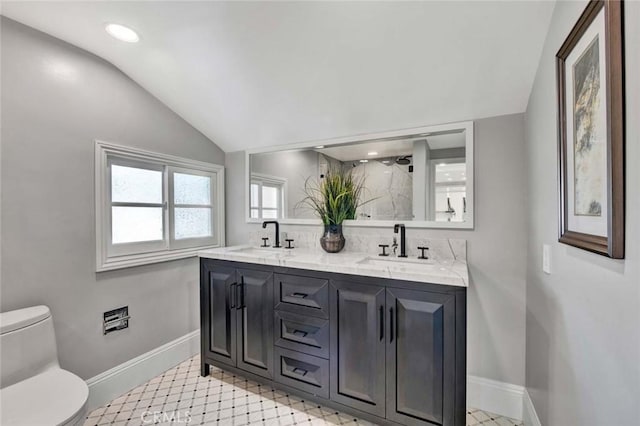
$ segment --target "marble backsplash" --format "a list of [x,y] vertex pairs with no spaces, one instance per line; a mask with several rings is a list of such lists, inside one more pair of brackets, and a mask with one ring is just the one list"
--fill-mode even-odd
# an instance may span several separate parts
[[[408,257],[417,257],[420,253],[417,247],[429,247],[428,258],[438,261],[451,261],[455,260],[466,261],[466,239],[420,238],[410,237],[411,230],[407,230],[406,248]],[[395,235],[399,242],[399,235],[386,230],[385,235],[363,235],[358,233],[358,228],[344,228],[346,243],[343,251],[364,253],[375,255],[381,252],[378,244],[389,244],[387,252],[392,253],[391,247]],[[319,226],[317,231],[291,231],[281,232],[281,245],[286,246],[285,239],[289,238],[295,240],[292,245],[297,248],[304,248],[321,250],[319,239],[323,235]],[[274,229],[270,226],[269,229],[249,232],[249,244],[256,246],[262,245],[262,237],[269,237],[269,245],[274,244]]]

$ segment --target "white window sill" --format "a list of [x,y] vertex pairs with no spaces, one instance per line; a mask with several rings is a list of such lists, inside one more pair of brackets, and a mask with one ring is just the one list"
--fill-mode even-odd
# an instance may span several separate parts
[[126,268],[146,265],[187,258],[196,257],[199,251],[220,247],[219,245],[212,245],[208,246],[203,246],[179,250],[166,251],[142,254],[122,256],[112,257],[104,260],[96,266],[96,272],[101,272]]

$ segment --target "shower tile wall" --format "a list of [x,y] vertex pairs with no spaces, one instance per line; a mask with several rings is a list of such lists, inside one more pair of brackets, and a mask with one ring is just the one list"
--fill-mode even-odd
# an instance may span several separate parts
[[364,194],[364,200],[373,200],[360,208],[358,219],[389,220],[411,220],[413,216],[413,207],[412,203],[413,193],[413,178],[408,165],[384,164],[375,160],[364,163],[358,163],[354,169],[356,175],[365,177],[367,189]]

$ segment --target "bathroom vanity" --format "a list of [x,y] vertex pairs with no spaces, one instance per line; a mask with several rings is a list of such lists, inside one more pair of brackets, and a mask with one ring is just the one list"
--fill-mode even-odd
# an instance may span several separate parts
[[202,375],[207,376],[212,365],[379,424],[426,425],[464,425],[466,416],[466,291],[468,280],[466,261],[458,260],[440,261],[388,258],[356,253],[327,254],[311,249],[267,249],[243,246],[208,250],[200,253],[201,283],[200,287],[202,344],[201,353]]

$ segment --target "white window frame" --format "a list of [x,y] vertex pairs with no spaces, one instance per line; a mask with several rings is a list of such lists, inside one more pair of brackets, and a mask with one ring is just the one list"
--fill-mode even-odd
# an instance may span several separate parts
[[[198,251],[205,249],[225,246],[224,166],[168,155],[96,140],[95,145],[95,202],[96,246],[96,271],[100,272],[197,256]],[[163,203],[115,203],[119,205],[129,205],[143,207],[163,207],[163,240],[120,244],[115,245],[111,244],[111,208],[113,204],[111,200],[111,164],[115,164],[163,171]],[[173,220],[174,211],[172,179],[175,172],[207,176],[212,177],[211,194],[212,222],[213,236],[175,240]]]
[[[276,220],[287,218],[287,194],[288,186],[286,178],[258,173],[251,173],[251,177],[250,186],[254,184],[260,184],[258,207],[259,217],[253,219],[258,220],[264,220],[262,213],[264,209],[262,205],[262,187],[266,184],[269,186],[280,188],[280,196],[278,202],[279,206],[277,210]],[[257,207],[250,207],[249,214]],[[268,208],[265,210],[275,210],[272,208]],[[267,218],[272,220],[272,218]]]
[[[162,187],[162,203],[117,202],[113,202],[111,198],[111,191],[107,190],[105,192],[106,202],[103,210],[108,231],[112,229],[112,213],[111,208],[116,206],[129,207],[154,207],[163,209],[163,236],[162,240],[158,240],[112,244],[112,232],[106,232],[106,252],[107,257],[115,257],[133,254],[154,252],[168,249],[167,238],[167,224],[166,209],[166,202],[167,198],[166,189],[166,184],[163,182]],[[107,163],[105,183],[109,184],[111,181],[111,175],[112,165],[157,171],[163,173],[163,181],[165,180],[165,166],[159,163],[148,161],[142,161],[125,157],[111,155],[106,158]]]
[[[169,242],[171,248],[176,249],[216,245],[218,240],[217,238],[218,230],[216,217],[218,213],[215,209],[218,190],[217,187],[217,173],[205,171],[169,166],[167,175],[169,182],[168,188],[169,192],[168,204],[169,218]],[[198,207],[211,208],[211,223],[213,235],[210,237],[175,239],[175,207]],[[210,198],[211,202],[209,205],[181,204],[176,204],[174,198],[174,186],[173,182],[175,173],[210,177],[212,183],[210,187]]]

